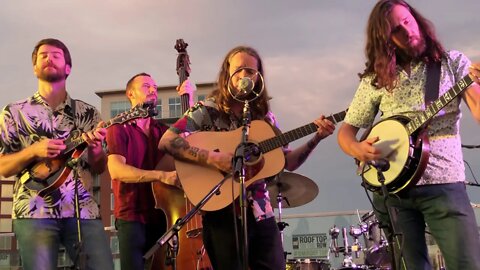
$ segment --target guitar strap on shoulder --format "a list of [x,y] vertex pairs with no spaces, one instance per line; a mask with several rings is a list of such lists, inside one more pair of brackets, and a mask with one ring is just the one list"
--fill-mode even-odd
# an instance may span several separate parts
[[441,59],[440,61],[432,62],[427,63],[427,75],[425,89],[425,105],[427,106],[438,98],[439,94],[440,75],[441,65]]
[[76,124],[76,100],[72,98],[71,101],[71,110],[73,122],[73,129],[71,130],[75,130],[77,125]]

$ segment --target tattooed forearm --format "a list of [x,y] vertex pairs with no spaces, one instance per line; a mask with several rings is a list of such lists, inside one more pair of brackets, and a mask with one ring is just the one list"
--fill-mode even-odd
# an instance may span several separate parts
[[303,164],[301,163],[305,162],[309,155],[312,151],[312,149],[308,148],[309,149],[303,152],[299,154],[301,155],[299,155],[297,160],[298,164]]
[[170,142],[169,153],[176,158],[197,161],[206,165],[208,157],[208,150],[201,149],[197,147],[190,146],[187,140],[183,138],[179,137],[174,139]]
[[195,158],[199,157],[198,156],[198,152],[201,150],[197,147],[190,147],[188,150],[188,154]]
[[184,138],[178,137],[170,141],[170,147],[167,148],[168,152],[173,156],[177,158],[181,157],[181,152],[184,151],[188,150],[190,147],[189,143]]
[[300,154],[298,158],[299,165],[300,164],[302,164],[307,159],[311,152],[312,152],[319,142],[320,141],[315,138],[317,137],[315,137],[313,138],[307,142],[307,149]]
[[307,144],[307,146],[310,151],[310,152],[315,148],[318,143],[319,142],[314,142],[313,140],[309,140]]
[[303,147],[302,148],[301,152],[297,155],[296,159],[290,160],[293,162],[297,164],[290,164],[296,167],[297,167],[304,163],[309,156],[315,148],[320,141],[321,140],[316,137],[313,138],[307,142],[307,144]]
[[198,160],[202,163],[206,164],[207,163],[208,155],[208,151],[206,150],[200,150],[198,153],[198,158],[199,158]]

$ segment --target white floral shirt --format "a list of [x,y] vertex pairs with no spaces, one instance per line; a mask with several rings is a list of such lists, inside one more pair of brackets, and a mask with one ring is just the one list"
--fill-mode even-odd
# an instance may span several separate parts
[[[413,116],[417,112],[425,110],[425,87],[427,70],[425,64],[422,62],[411,65],[411,72],[410,76],[402,69],[397,70],[398,79],[397,86],[391,93],[384,88],[378,89],[371,84],[373,76],[368,76],[362,79],[347,113],[344,122],[359,128],[367,128],[373,124],[377,112],[381,113],[382,119],[397,115]],[[459,132],[461,94],[446,106],[434,117],[428,127],[428,131],[430,151],[428,165],[417,185],[436,184],[460,182],[465,180],[463,157],[461,146],[461,140]],[[439,92],[439,96],[445,93],[461,79],[468,74],[468,68],[471,62],[465,55],[457,51],[448,51],[442,59]]]
[[[75,100],[75,109],[72,111],[72,100],[68,94],[65,101],[54,110],[48,106],[37,91],[32,97],[7,105],[0,114],[0,154],[7,154],[17,152],[38,141],[43,138],[67,139],[75,128],[78,134],[92,130],[101,119],[98,110],[94,107],[79,100]],[[38,190],[28,189],[18,178],[14,188],[12,218],[63,218],[74,217],[75,209],[74,204],[75,196],[75,182],[72,171],[60,187],[44,197],[38,196]],[[96,219],[100,217],[99,208],[93,197],[91,192],[93,177],[89,170],[89,166],[86,162],[87,158],[87,151],[84,151],[77,165],[79,177],[78,193],[79,197],[80,217],[84,219]],[[72,116],[75,111],[75,117]]]

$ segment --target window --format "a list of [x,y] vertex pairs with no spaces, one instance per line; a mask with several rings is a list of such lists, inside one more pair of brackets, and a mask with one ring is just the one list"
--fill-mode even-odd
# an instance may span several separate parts
[[100,175],[94,174],[93,177],[93,186],[95,187],[99,187],[101,186],[100,179]]
[[131,106],[130,105],[129,101],[117,101],[111,103],[110,116],[112,118],[117,115],[130,109]]
[[158,99],[156,108],[157,110],[157,116],[156,114],[155,119],[161,119],[163,114],[162,113],[162,100],[160,99]]
[[110,239],[110,247],[113,254],[118,254],[119,252],[119,244],[118,237],[116,236],[112,236]]
[[0,238],[0,250],[9,250],[11,249],[12,237],[13,236],[2,235]]
[[114,208],[114,195],[112,192],[110,195],[111,198],[110,203],[110,208],[113,212]]
[[3,215],[10,215],[12,213],[13,201],[3,201],[3,199],[0,203],[0,214]]
[[0,232],[6,232],[4,233],[12,232],[13,227],[12,224],[12,219],[10,218],[0,218]]
[[169,98],[169,117],[172,118],[176,118],[182,116],[181,103],[180,97],[175,97],[173,98]]
[[1,185],[0,183],[1,193],[1,198],[12,198],[13,196],[13,184],[7,183],[2,183]]
[[92,194],[95,201],[99,204],[101,203],[101,197],[100,199],[101,194],[100,189],[101,188],[95,187],[93,189],[93,194]]
[[115,228],[115,223],[116,219],[114,215],[110,215],[110,226],[114,228]]
[[206,99],[206,95],[198,95],[197,99],[198,103],[200,101],[204,101]]

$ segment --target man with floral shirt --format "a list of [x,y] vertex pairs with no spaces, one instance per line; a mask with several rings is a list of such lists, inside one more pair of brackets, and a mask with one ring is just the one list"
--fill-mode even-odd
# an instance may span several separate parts
[[[57,261],[60,244],[64,246],[71,259],[82,269],[113,269],[113,262],[107,239],[103,229],[98,206],[91,193],[93,174],[99,174],[105,169],[106,159],[102,146],[106,133],[98,111],[92,106],[79,100],[73,100],[66,91],[66,79],[70,73],[72,65],[69,50],[61,41],[49,38],[39,41],[33,50],[32,57],[34,72],[38,79],[38,89],[34,95],[26,99],[9,104],[2,111],[0,117],[0,176],[5,177],[16,176],[17,180],[14,188],[12,220],[14,232],[18,241],[23,269],[43,269],[50,270],[57,269]],[[40,175],[40,181],[56,179],[55,170],[62,171],[64,166],[56,167],[66,148],[66,139],[74,135],[79,133],[87,145],[84,153],[71,163],[72,170],[62,178],[63,182],[58,188],[50,189],[44,194],[40,194],[33,180],[35,169],[33,165],[42,162],[52,171],[50,176]],[[82,228],[79,235],[77,227]]]
[[[412,7],[403,0],[380,0],[371,12],[367,27],[366,68],[360,76],[361,81],[338,135],[338,140],[341,147],[347,154],[361,161],[366,162],[388,157],[389,153],[382,153],[381,149],[382,142],[389,143],[381,136],[373,136],[361,141],[356,139],[356,135],[360,128],[370,127],[378,111],[383,119],[399,115],[410,117],[425,111],[426,96],[430,96],[427,85],[427,74],[431,78],[427,67],[433,64],[439,67],[438,95],[442,95],[469,73],[470,60],[463,54],[457,51],[446,51],[436,37],[432,25]],[[463,99],[476,120],[480,122],[480,87],[474,83],[433,117],[426,129],[429,142],[429,157],[424,171],[416,184],[390,196],[386,201],[376,192],[373,197],[375,209],[381,222],[387,222],[389,217],[386,212],[387,207],[393,210],[396,232],[400,234],[402,252],[406,269],[431,269],[425,237],[425,223],[436,241],[444,257],[447,269],[480,269],[480,240],[475,216],[466,191],[464,167],[462,155],[459,123],[461,117],[460,104]]]

